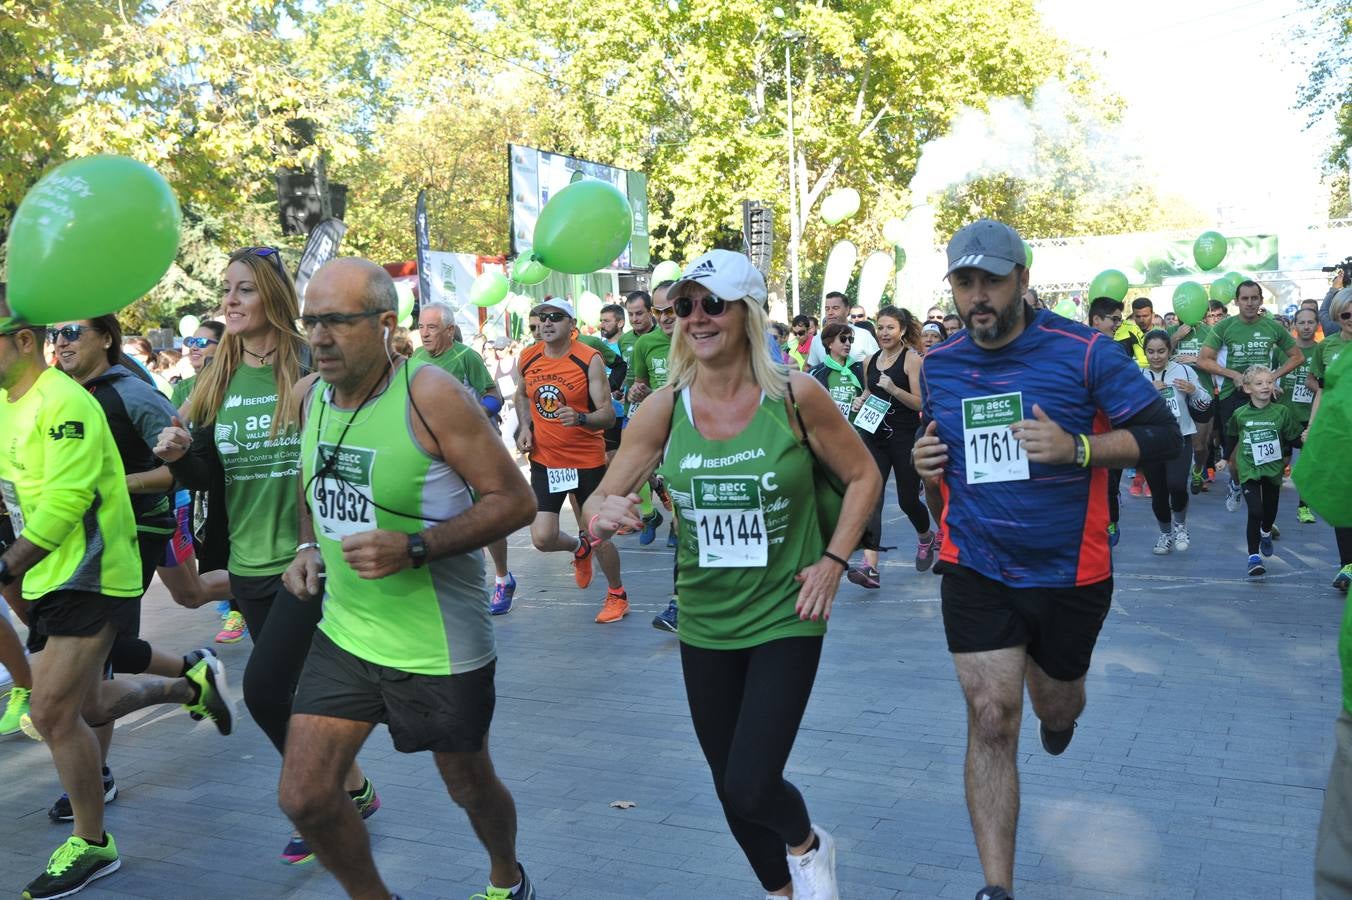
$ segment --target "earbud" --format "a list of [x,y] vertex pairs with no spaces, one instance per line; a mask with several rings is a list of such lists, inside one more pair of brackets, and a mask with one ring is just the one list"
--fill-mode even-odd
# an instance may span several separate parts
[[388,340],[389,336],[389,328],[386,326],[383,330],[383,340]]

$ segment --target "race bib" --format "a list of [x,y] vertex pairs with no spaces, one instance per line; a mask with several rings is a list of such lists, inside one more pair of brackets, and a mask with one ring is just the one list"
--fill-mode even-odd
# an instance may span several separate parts
[[1178,394],[1175,388],[1171,386],[1166,386],[1161,393],[1162,396],[1171,413],[1176,419],[1180,417],[1180,408]]
[[17,489],[13,482],[0,478],[0,494],[3,498],[5,506],[10,518],[14,533],[16,537],[23,531],[24,523],[18,497]]
[[1265,429],[1254,434],[1251,444],[1251,453],[1255,466],[1260,466],[1281,459],[1281,448],[1279,439],[1275,432]]
[[854,421],[855,426],[861,430],[871,434],[875,433],[885,416],[890,410],[891,406],[889,402],[871,394],[865,401],[856,415]]
[[1291,398],[1292,402],[1305,405],[1312,404],[1314,395],[1303,379],[1294,383],[1291,389]]
[[547,468],[548,489],[550,494],[571,492],[577,490],[579,483],[578,469],[574,468]]
[[692,479],[693,524],[696,529],[700,567],[745,568],[766,566],[768,544],[765,525],[765,517],[760,495],[760,480],[756,476],[738,477],[697,476]]
[[844,417],[848,420],[853,413],[852,406],[852,402],[838,401],[837,399],[836,404]]
[[328,463],[328,472],[316,479],[312,488],[314,519],[320,534],[338,541],[343,537],[376,529],[376,510],[371,498],[371,479],[376,453],[373,449],[344,446],[338,449],[333,445],[320,443],[318,462],[321,467]]
[[1004,394],[963,399],[963,439],[967,483],[972,484],[1019,480],[1030,478],[1028,461],[1009,426],[1024,418],[1020,391]]

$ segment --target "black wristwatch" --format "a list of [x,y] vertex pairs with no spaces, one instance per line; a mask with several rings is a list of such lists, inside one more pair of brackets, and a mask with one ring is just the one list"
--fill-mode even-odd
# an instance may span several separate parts
[[586,427],[588,422],[588,416],[584,413],[579,413],[577,416],[577,425],[580,427]]
[[410,534],[408,537],[408,554],[412,562],[412,568],[421,568],[427,561],[428,553],[428,549],[423,537],[419,534]]
[[8,565],[3,559],[0,559],[0,585],[7,586],[13,583],[17,580],[15,575],[12,574]]

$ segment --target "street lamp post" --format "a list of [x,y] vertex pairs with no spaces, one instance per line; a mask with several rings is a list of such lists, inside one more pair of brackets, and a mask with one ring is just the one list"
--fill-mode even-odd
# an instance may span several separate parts
[[788,252],[790,272],[790,287],[792,311],[795,317],[801,313],[798,253],[801,236],[801,227],[798,210],[794,116],[791,67],[791,52],[793,45],[803,37],[801,32],[789,31],[784,33],[785,45],[785,68],[787,111],[788,153],[788,177],[790,228],[790,236]]

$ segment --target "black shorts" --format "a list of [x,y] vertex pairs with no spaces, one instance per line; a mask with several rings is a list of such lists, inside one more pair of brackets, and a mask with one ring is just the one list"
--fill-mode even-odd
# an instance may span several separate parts
[[387,724],[396,750],[405,753],[426,751],[455,753],[482,751],[495,708],[495,661],[467,673],[442,676],[414,674],[368,662],[339,647],[321,631],[316,630],[292,705],[292,713]]
[[1111,604],[1113,581],[1111,577],[1095,584],[1070,588],[1012,588],[964,566],[947,564],[944,568],[941,586],[942,614],[950,653],[982,652],[1021,646],[1050,677],[1063,681],[1075,681],[1085,675],[1089,668],[1092,651]]
[[134,619],[139,621],[139,598],[119,598],[85,591],[63,590],[49,593],[30,603],[29,610],[29,629],[27,648],[31,654],[41,651],[51,636],[89,636],[97,634],[110,621],[119,634],[130,630],[133,637],[135,633],[130,623]]
[[605,466],[588,469],[578,469],[578,487],[574,490],[556,493],[549,493],[548,468],[532,460],[530,481],[537,500],[537,512],[559,514],[569,493],[575,493],[580,503],[584,502],[598,487],[606,471]]
[[617,451],[620,445],[625,421],[623,418],[617,418],[616,423],[604,431],[605,449],[608,452]]
[[1227,425],[1233,413],[1248,402],[1248,396],[1241,390],[1236,388],[1226,397],[1217,399],[1213,405],[1215,409],[1214,422],[1226,459],[1232,455],[1238,443],[1238,438],[1227,435]]

